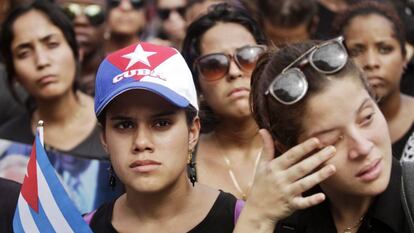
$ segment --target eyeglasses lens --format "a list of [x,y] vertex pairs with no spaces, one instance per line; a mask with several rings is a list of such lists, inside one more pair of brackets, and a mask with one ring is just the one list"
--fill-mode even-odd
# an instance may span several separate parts
[[182,17],[186,16],[185,15],[186,9],[186,7],[176,7],[178,8],[164,9],[159,9],[158,11],[158,15],[161,20],[165,20],[169,18],[171,13],[171,12],[175,11],[176,12]]
[[226,74],[229,67],[229,59],[226,55],[222,54],[213,54],[203,58],[198,61],[198,70],[202,77],[206,80],[210,81],[217,80],[221,78]]
[[[129,0],[132,7],[137,10],[142,8],[144,5],[144,0]],[[110,4],[110,8],[114,8],[118,7],[121,3],[121,0],[111,0],[109,6]]]
[[256,46],[247,46],[237,50],[235,56],[237,61],[240,67],[241,68],[245,71],[251,71],[254,69],[258,59],[260,55],[264,53],[264,48]]
[[105,20],[105,16],[102,7],[98,5],[93,4],[93,5],[82,6],[82,5],[74,3],[71,3],[63,7],[63,12],[72,20],[76,19],[74,18],[78,16],[79,16],[83,13],[88,19],[91,24],[95,26],[98,26],[102,24]]
[[340,43],[334,42],[322,46],[313,53],[311,60],[314,66],[318,69],[324,73],[334,73],[340,69],[346,64],[347,60],[347,55],[344,47]]
[[296,69],[292,69],[287,71],[276,78],[271,88],[274,95],[279,101],[286,104],[290,104],[295,102],[300,99],[306,93],[307,89],[307,85],[305,77],[303,77],[303,73]]

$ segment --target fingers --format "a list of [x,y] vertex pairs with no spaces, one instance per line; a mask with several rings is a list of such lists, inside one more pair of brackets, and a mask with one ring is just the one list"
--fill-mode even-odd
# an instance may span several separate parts
[[299,196],[294,198],[293,203],[295,209],[305,209],[316,205],[319,204],[325,200],[325,194],[321,193],[317,193],[307,197],[303,197]]
[[305,156],[320,147],[320,143],[318,139],[316,138],[311,138],[300,144],[292,148],[285,153],[279,157],[274,161],[274,166],[280,166],[280,168],[285,169],[286,169],[297,163],[299,161]]
[[329,159],[334,155],[336,151],[335,147],[332,146],[328,146],[316,153],[311,155],[307,158],[299,162],[291,167],[287,169],[287,176],[289,181],[293,182],[307,175],[325,162]]
[[299,180],[292,184],[291,188],[291,192],[295,194],[295,195],[299,195],[304,192],[315,186],[333,175],[336,171],[336,169],[334,165],[326,165],[321,169]]

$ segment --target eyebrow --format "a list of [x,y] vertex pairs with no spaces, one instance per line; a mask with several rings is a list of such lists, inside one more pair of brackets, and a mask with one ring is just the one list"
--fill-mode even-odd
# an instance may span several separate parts
[[[22,43],[17,46],[16,46],[15,50],[27,48],[30,48],[31,47],[31,43],[29,42],[24,42]],[[41,38],[40,39],[41,42],[45,42],[50,40],[50,39],[58,34],[55,33],[51,33],[53,34],[49,34]]]
[[[172,111],[162,112],[152,115],[151,114],[151,118],[155,118],[164,117],[170,116],[176,114],[178,110],[174,110]],[[120,115],[116,115],[112,117],[109,119],[115,121],[130,120],[135,118],[131,117]]]
[[[316,136],[324,134],[329,133],[336,130],[336,128],[329,128],[331,129],[320,130],[322,131],[317,131],[309,135],[309,137],[316,137]],[[358,108],[356,112],[358,113],[362,111],[362,109],[366,107],[367,103],[372,99],[370,97],[366,97],[363,101],[362,103]]]

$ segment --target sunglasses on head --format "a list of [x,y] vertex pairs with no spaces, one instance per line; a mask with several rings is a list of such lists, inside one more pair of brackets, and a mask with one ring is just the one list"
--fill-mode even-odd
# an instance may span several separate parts
[[215,53],[204,55],[196,59],[194,65],[200,75],[201,78],[207,81],[212,81],[220,79],[224,77],[229,71],[231,60],[233,59],[238,67],[243,71],[250,72],[254,69],[258,59],[265,51],[266,47],[262,45],[249,45],[236,49],[233,55],[229,54],[221,53]]
[[78,16],[82,15],[82,14],[86,16],[91,24],[95,26],[98,26],[102,24],[105,20],[105,15],[104,10],[101,6],[96,4],[84,5],[76,3],[68,3],[62,7],[64,13],[72,20],[73,20]]
[[[133,8],[137,10],[143,8],[145,4],[145,1],[143,0],[129,0],[130,3]],[[109,0],[109,7],[111,8],[115,8],[119,6],[121,4],[122,0]]]
[[187,7],[184,6],[180,7],[165,9],[158,9],[157,13],[159,17],[161,20],[165,20],[169,18],[171,13],[171,12],[175,11],[176,12],[182,17],[184,17],[185,16],[186,8]]
[[[308,83],[304,74],[299,67],[302,67],[309,64],[318,72],[324,74],[332,74],[341,70],[346,64],[348,60],[348,54],[343,42],[343,37],[341,36],[330,40],[326,41],[312,47],[287,66],[283,70],[271,83],[265,94],[266,95],[270,94],[279,102],[286,105],[291,105],[301,100],[307,92],[308,88]],[[299,63],[296,67],[295,65]]]

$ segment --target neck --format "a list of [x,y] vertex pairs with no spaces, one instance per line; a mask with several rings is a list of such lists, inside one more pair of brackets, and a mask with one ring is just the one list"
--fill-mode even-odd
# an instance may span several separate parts
[[253,143],[253,145],[261,145],[261,139],[258,133],[258,127],[253,118],[251,116],[246,119],[238,120],[231,119],[225,120],[227,119],[220,119],[220,123],[216,126],[214,132],[218,140],[225,142],[227,146],[247,147],[251,147]]
[[358,228],[362,222],[362,218],[364,217],[368,210],[373,200],[373,197],[345,196],[337,193],[334,195],[327,195],[331,198],[329,200],[331,203],[331,212],[338,232],[343,232],[347,228],[353,228],[353,232],[357,232]]
[[379,106],[381,111],[384,115],[387,121],[388,122],[392,121],[397,115],[401,107],[401,99],[402,97],[399,91],[395,91],[395,92],[386,98],[385,98],[379,102]]
[[160,221],[171,218],[184,210],[191,201],[191,199],[197,186],[193,187],[186,176],[186,173],[182,173],[184,174],[170,187],[156,193],[152,192],[147,193],[137,192],[130,188],[126,187],[126,193],[121,201],[126,209],[126,214],[134,216],[143,221]]
[[48,99],[47,100],[39,99],[36,100],[37,106],[37,110],[36,108],[35,114],[37,114],[37,120],[43,120],[46,124],[61,123],[65,123],[69,121],[73,118],[74,113],[76,113],[78,109],[77,109],[80,105],[79,95],[76,95],[73,90],[69,90],[68,93],[56,98]]
[[130,34],[130,35],[127,34],[123,34],[111,33],[109,40],[107,40],[105,47],[105,49],[107,53],[118,50],[122,48],[126,47],[132,44],[136,43],[140,40],[138,35],[134,34]]

